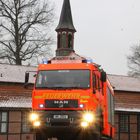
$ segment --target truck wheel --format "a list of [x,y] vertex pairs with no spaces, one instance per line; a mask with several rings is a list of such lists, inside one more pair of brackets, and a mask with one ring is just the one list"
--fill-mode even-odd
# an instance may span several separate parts
[[84,139],[87,140],[100,140],[100,136],[98,135],[92,135],[94,136],[87,138],[89,139]]
[[83,137],[80,137],[82,138],[78,140],[100,140],[100,135],[99,134],[91,133],[87,133],[86,135],[83,135]]
[[102,137],[101,140],[112,140],[112,138],[104,137]]

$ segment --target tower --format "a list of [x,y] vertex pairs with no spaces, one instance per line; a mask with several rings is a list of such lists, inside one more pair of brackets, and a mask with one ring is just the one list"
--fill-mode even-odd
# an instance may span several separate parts
[[72,17],[71,10],[70,1],[68,0],[64,0],[62,9],[60,18],[59,23],[56,29],[57,35],[57,45],[56,56],[67,56],[72,52],[74,52],[74,34],[76,31],[75,26],[74,28]]

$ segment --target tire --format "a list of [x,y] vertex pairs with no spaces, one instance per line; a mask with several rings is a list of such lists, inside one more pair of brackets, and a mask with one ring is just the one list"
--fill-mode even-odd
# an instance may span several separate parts
[[101,140],[112,140],[112,138],[104,137],[105,138],[101,138]]
[[81,134],[81,137],[78,137],[80,138],[75,140],[100,140],[100,136],[101,135],[90,132],[85,133]]
[[87,132],[82,132],[78,133],[68,133],[70,134],[64,133],[64,134],[57,137],[57,140],[100,140],[100,136],[98,134],[94,134]]

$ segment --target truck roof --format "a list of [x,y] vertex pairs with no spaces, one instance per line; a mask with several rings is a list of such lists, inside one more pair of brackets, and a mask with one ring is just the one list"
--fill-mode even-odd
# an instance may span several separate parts
[[64,64],[60,63],[61,64],[58,63],[56,64],[40,64],[38,68],[38,70],[47,70],[45,69],[50,70],[65,69],[91,69],[95,70],[98,68],[96,66],[91,63],[92,64],[84,63],[68,63]]

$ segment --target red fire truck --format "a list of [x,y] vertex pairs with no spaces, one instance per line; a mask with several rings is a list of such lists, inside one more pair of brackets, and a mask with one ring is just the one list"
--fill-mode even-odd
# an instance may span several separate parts
[[[106,74],[100,67],[100,66],[94,63],[87,59],[76,60],[76,57],[63,57],[62,59],[58,58],[53,59],[49,61],[44,61],[44,63],[39,65],[36,77],[36,80],[32,94],[32,108],[33,112],[31,113],[30,120],[33,127],[37,130],[46,130],[46,133],[50,134],[50,129],[52,133],[53,131],[53,135],[60,130],[62,133],[67,130],[76,130],[82,133],[87,133],[91,135],[87,140],[101,140],[99,139],[106,140],[111,140],[114,136],[114,94],[112,86],[107,78]],[[25,78],[25,82],[28,83],[29,74],[27,71]]]

